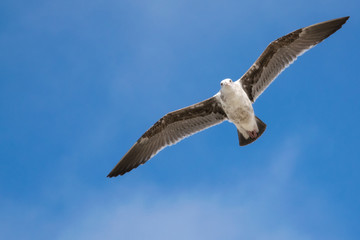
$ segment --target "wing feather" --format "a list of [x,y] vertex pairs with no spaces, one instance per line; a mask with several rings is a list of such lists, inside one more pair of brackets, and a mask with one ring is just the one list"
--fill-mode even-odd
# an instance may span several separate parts
[[284,36],[270,43],[266,49],[244,75],[239,79],[250,100],[254,102],[276,77],[287,67],[306,51],[313,47],[328,37],[339,29],[346,22],[349,17],[344,17],[316,24],[303,28],[299,29]]
[[172,145],[185,138],[205,129],[218,124],[227,119],[226,115],[216,97],[212,97],[204,101],[176,111],[167,114],[158,121],[148,130],[138,140],[123,157],[109,174],[108,177],[112,177],[122,175],[143,164],[155,155],[161,150],[167,146]]

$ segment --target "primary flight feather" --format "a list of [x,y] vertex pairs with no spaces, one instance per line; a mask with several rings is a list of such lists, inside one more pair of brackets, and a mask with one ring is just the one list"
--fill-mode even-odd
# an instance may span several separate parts
[[322,41],[338,30],[347,21],[349,17],[344,17],[323,22],[299,29],[284,36],[270,43],[263,53],[240,79],[234,82],[230,79],[225,79],[221,81],[221,87],[219,92],[209,99],[182,109],[166,114],[141,136],[138,140],[122,158],[108,175],[108,177],[113,177],[124,174],[146,162],[164,148],[174,144],[183,139],[207,128],[221,123],[226,120],[232,122],[237,128],[240,146],[244,146],[253,142],[260,137],[265,130],[266,126],[259,118],[255,116],[252,104],[278,75],[299,56]]

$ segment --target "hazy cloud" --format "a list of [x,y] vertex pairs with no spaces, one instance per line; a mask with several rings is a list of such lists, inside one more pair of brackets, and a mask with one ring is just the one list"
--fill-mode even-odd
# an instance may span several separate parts
[[[296,140],[290,139],[272,153],[268,166],[260,166],[257,172],[249,174],[247,182],[235,182],[233,186],[228,186],[224,189],[220,188],[206,192],[202,191],[197,193],[192,189],[186,189],[176,192],[165,193],[160,189],[153,186],[151,190],[144,190],[145,194],[140,194],[132,199],[121,197],[120,193],[105,205],[102,201],[100,197],[87,206],[81,215],[74,217],[57,239],[193,239],[277,239],[315,239],[303,229],[299,229],[299,222],[290,215],[295,214],[301,214],[301,203],[298,210],[287,204],[288,200],[292,198],[293,193],[299,190],[299,184],[292,182],[293,170],[299,158],[301,150]],[[314,204],[322,204],[321,201]]]

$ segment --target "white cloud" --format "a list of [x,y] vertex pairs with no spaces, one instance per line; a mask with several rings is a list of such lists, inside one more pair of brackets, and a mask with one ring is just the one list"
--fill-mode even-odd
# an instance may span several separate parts
[[[100,196],[87,205],[79,216],[74,216],[73,220],[68,223],[58,239],[208,239],[314,239],[303,229],[302,222],[292,216],[302,214],[302,204],[292,205],[295,191],[299,191],[298,185],[292,180],[293,170],[299,158],[300,151],[298,141],[290,139],[281,146],[275,150],[269,161],[269,166],[260,166],[257,171],[249,174],[248,181],[235,183],[225,189],[219,188],[210,191],[194,193],[194,189],[187,189],[166,193],[151,186],[151,190],[147,189],[136,189],[140,193],[135,197],[130,198],[116,194],[104,194],[114,199],[106,200]],[[323,201],[306,202],[306,197],[304,205],[312,204],[321,205]]]

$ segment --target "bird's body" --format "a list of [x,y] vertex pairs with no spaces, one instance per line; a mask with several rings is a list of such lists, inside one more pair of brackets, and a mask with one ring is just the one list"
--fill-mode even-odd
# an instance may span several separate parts
[[244,90],[239,82],[234,82],[230,79],[224,79],[221,83],[221,87],[220,91],[216,96],[219,100],[228,118],[228,121],[233,123],[244,137],[248,139],[249,135],[248,132],[258,132],[259,130],[257,125],[253,108],[252,103]]
[[145,132],[123,157],[109,174],[108,177],[112,177],[122,175],[143,164],[165,147],[172,145],[185,138],[205,129],[221,123],[226,120],[233,123],[237,129],[239,142],[240,146],[244,146],[253,142],[259,138],[266,129],[266,124],[259,119],[255,114],[252,105],[261,94],[281,72],[302,54],[322,41],[338,30],[346,22],[349,17],[345,17],[327,21],[296,30],[272,42],[249,69],[241,78],[234,82],[230,79],[224,79],[221,83],[221,90],[211,98],[190,106],[167,114],[158,121],[149,129]]

